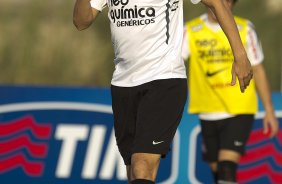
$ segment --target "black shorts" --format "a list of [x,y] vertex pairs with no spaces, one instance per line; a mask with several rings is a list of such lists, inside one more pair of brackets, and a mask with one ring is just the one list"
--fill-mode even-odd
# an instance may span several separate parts
[[118,147],[125,164],[130,166],[131,162],[131,155],[134,153],[153,153],[165,156],[170,149],[170,145],[180,122],[185,104],[187,95],[187,79],[164,79],[162,80],[157,80],[134,87],[123,87],[111,86],[112,100],[112,105],[114,116],[114,122],[115,134]]
[[254,115],[238,115],[238,116],[216,121],[211,121],[201,120],[201,125],[203,140],[203,157],[205,161],[212,162],[216,162],[218,159],[218,154],[219,150],[224,149],[231,150],[239,153],[243,155],[245,151],[245,146],[250,134],[254,120]]

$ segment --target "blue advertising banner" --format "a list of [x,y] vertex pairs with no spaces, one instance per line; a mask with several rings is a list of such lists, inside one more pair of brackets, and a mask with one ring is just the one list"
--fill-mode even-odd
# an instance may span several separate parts
[[[45,87],[23,86],[0,86],[0,178],[1,184],[16,184],[20,183],[37,184],[85,184],[96,183],[100,184],[107,183],[127,183],[125,167],[117,149],[113,129],[113,118],[112,114],[110,92],[108,88]],[[157,183],[166,184],[172,184],[176,183],[183,184],[212,183],[212,178],[208,166],[201,158],[201,136],[197,116],[187,114],[186,108],[184,115],[175,137],[172,147],[172,151],[162,160],[158,174]],[[262,108],[256,117],[255,126],[247,147],[247,155],[242,158],[238,175],[239,180],[245,183],[282,183],[282,166],[281,147],[282,133],[280,124],[280,131],[277,137],[269,139],[261,133],[263,113]],[[273,98],[280,122],[282,117],[282,93],[274,93]]]

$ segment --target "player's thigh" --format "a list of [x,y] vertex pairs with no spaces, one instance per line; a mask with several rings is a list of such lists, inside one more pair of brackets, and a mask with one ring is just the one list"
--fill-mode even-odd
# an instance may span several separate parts
[[240,154],[241,155],[243,155],[245,151],[245,146],[247,142],[252,129],[252,127],[254,120],[254,115],[239,115],[234,117],[226,119],[226,121],[227,121],[225,126],[220,136],[221,142],[220,149],[223,150],[229,150],[234,151]]
[[114,117],[114,126],[117,145],[126,165],[130,165],[131,155],[131,151],[134,140],[135,135],[136,121],[138,102],[138,95],[137,89],[139,88],[134,87],[126,88],[128,87],[123,87],[111,86],[112,104],[113,113]]
[[219,131],[217,127],[218,121],[213,121],[201,120],[200,123],[201,123],[201,127],[202,143],[202,155],[204,160],[210,163],[214,163],[217,162],[218,158],[219,146],[220,145],[219,138]]

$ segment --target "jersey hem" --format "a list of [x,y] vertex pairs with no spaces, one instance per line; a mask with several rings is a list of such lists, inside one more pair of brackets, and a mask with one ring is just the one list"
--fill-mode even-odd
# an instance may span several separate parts
[[133,87],[137,86],[150,82],[157,80],[166,79],[174,79],[178,78],[185,79],[188,77],[184,75],[180,75],[176,76],[175,75],[173,76],[166,76],[158,77],[146,80],[144,80],[139,82],[128,84],[129,83],[115,82],[112,81],[111,84],[112,85],[120,87]]

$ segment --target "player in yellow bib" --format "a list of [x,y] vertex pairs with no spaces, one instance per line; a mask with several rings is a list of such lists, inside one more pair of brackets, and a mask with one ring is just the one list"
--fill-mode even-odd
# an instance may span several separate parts
[[[201,125],[204,145],[203,154],[205,160],[208,161],[215,178],[215,183],[236,183],[236,170],[240,157],[244,152],[245,144],[249,136],[254,118],[254,115],[257,111],[257,105],[256,87],[262,100],[266,113],[264,120],[264,133],[269,133],[271,138],[278,132],[278,122],[273,111],[269,86],[262,62],[264,58],[261,47],[251,22],[243,18],[235,17],[235,21],[239,31],[242,42],[245,48],[253,69],[254,79],[250,83],[247,90],[242,94],[238,89],[238,83],[233,86],[230,85],[232,65],[234,58],[229,43],[216,18],[212,12],[208,9],[208,13],[186,23],[184,38],[182,55],[184,59],[189,58],[189,112],[198,114],[201,121]],[[227,6],[231,9],[237,0],[224,0]]]

